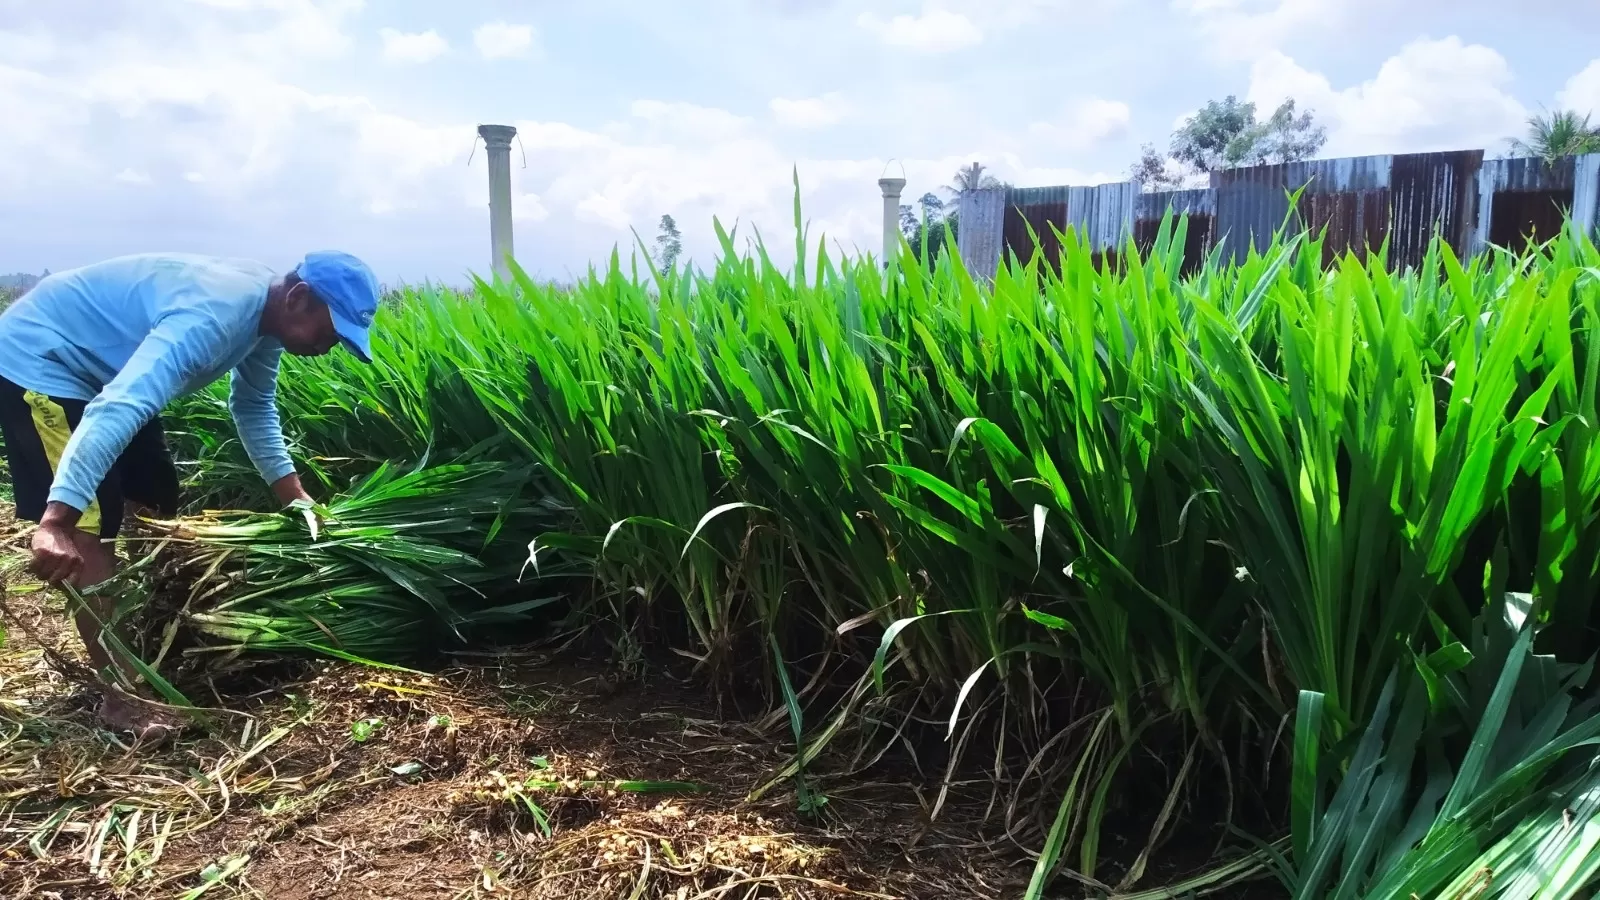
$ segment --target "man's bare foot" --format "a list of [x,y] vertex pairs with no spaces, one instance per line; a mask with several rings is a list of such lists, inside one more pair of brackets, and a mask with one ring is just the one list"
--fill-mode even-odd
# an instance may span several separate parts
[[133,733],[139,745],[158,745],[181,730],[181,723],[157,707],[114,687],[107,687],[99,712],[99,717],[104,724],[113,730]]

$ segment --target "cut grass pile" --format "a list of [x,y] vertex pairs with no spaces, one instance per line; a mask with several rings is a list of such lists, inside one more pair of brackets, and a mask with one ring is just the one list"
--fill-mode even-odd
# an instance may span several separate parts
[[[143,640],[132,649],[159,670],[182,630],[181,655],[222,657],[211,664],[225,666],[239,655],[306,652],[353,661],[414,662],[432,653],[466,645],[473,633],[518,620],[555,599],[505,576],[526,557],[526,540],[506,541],[504,535],[528,535],[566,520],[560,506],[529,491],[529,473],[490,463],[440,465],[402,472],[386,464],[328,503],[287,514],[218,513],[147,525],[160,536],[128,543],[141,562],[113,587],[118,613]],[[557,582],[552,577],[530,587],[550,590]]]
[[[380,314],[375,366],[335,356],[287,364],[279,393],[299,457],[327,494],[388,460],[476,458],[534,474],[522,496],[551,498],[565,516],[504,538],[532,551],[492,567],[506,583],[560,561],[586,575],[568,621],[608,640],[623,664],[668,647],[710,684],[758,695],[792,731],[796,754],[762,789],[816,813],[830,801],[814,784],[822,760],[848,759],[864,773],[891,748],[914,756],[947,785],[981,770],[996,790],[990,821],[1038,857],[1029,898],[1063,874],[1098,892],[1136,889],[1177,832],[1264,810],[1289,832],[1254,857],[1185,884],[1211,890],[1270,863],[1297,896],[1369,896],[1398,883],[1422,897],[1448,896],[1487,868],[1496,874],[1485,896],[1520,896],[1523,876],[1548,875],[1543,897],[1576,897],[1595,873],[1577,862],[1600,824],[1587,800],[1594,754],[1583,664],[1599,648],[1592,615],[1600,561],[1600,250],[1575,229],[1520,256],[1496,252],[1463,263],[1436,240],[1419,269],[1393,273],[1378,253],[1326,267],[1315,235],[1287,232],[1237,266],[1213,257],[1192,277],[1180,277],[1185,226],[1167,223],[1150,251],[1107,268],[1070,232],[1059,267],[1013,259],[990,284],[973,281],[956,259],[839,260],[807,243],[796,205],[796,265],[784,272],[760,249],[742,257],[719,228],[724,254],[709,272],[624,270],[620,256],[572,288],[479,284],[473,294],[412,291]],[[232,438],[220,389],[182,405],[180,442],[211,505],[260,501],[261,489]],[[1113,818],[1143,846],[1127,865],[1109,868],[1103,838]],[[302,610],[280,610],[289,623],[252,623],[255,633],[310,633]],[[1508,815],[1500,802],[1517,791],[1541,799]]]

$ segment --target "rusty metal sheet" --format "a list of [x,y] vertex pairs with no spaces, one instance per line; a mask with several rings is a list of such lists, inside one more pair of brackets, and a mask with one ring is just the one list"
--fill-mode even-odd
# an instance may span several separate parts
[[1151,220],[1158,222],[1170,208],[1175,217],[1185,214],[1193,216],[1215,214],[1214,193],[1208,188],[1184,190],[1162,191],[1142,193],[1136,198],[1134,216],[1136,222]]
[[1063,186],[972,192],[962,199],[961,253],[973,273],[992,273],[1005,253],[1027,260],[1034,252],[1029,229],[1052,263],[1060,256],[1055,230],[1074,227],[1100,259],[1115,253],[1130,234],[1139,247],[1149,247],[1166,209],[1190,215],[1188,247],[1196,265],[1216,240],[1227,240],[1231,258],[1242,261],[1253,244],[1260,249],[1289,217],[1288,194],[1300,190],[1302,199],[1290,226],[1326,230],[1325,257],[1351,250],[1360,255],[1388,240],[1391,264],[1402,267],[1419,265],[1433,236],[1438,233],[1461,255],[1480,251],[1492,239],[1520,240],[1527,232],[1548,237],[1562,209],[1569,209],[1574,222],[1593,233],[1600,229],[1600,154],[1547,163],[1525,158],[1486,160],[1481,149],[1441,153],[1382,155],[1250,167],[1213,172],[1207,189],[1142,193],[1132,181],[1088,187]]
[[1492,245],[1515,248],[1524,246],[1529,235],[1535,235],[1541,240],[1549,238],[1559,227],[1562,209],[1574,209],[1574,190],[1579,171],[1578,158],[1564,157],[1551,161],[1527,157],[1485,160],[1478,178],[1477,214],[1472,247],[1474,253],[1484,252]]
[[1478,210],[1477,197],[1484,153],[1480,150],[1396,155],[1392,163],[1388,233],[1390,242],[1389,264],[1397,268],[1414,267],[1421,265],[1434,234],[1439,234],[1459,256],[1471,251]]
[[1284,189],[1284,173],[1281,166],[1266,166],[1212,172],[1210,177],[1216,211],[1214,231],[1217,240],[1223,243],[1230,257],[1238,263],[1248,258],[1251,247],[1264,248],[1287,215],[1289,202]]
[[1056,229],[1065,229],[1069,220],[1068,199],[1072,187],[1042,189],[1014,189],[1008,193],[1003,228],[1003,254],[1008,261],[1014,257],[1017,262],[1028,263],[1038,252],[1054,268],[1058,263],[1061,248]]
[[1549,162],[1528,156],[1485,160],[1482,166],[1480,186],[1496,192],[1527,192],[1571,189],[1575,168],[1575,157],[1561,157]]
[[1301,197],[1297,219],[1315,235],[1323,236],[1322,265],[1327,266],[1349,253],[1364,261],[1368,253],[1381,247],[1389,231],[1389,211],[1390,191],[1385,188],[1343,192],[1309,192]]
[[1187,216],[1182,274],[1190,274],[1198,269],[1211,249],[1212,235],[1215,218],[1215,194],[1210,188],[1141,193],[1135,200],[1134,225],[1134,240],[1141,253],[1148,253],[1158,237],[1161,221],[1169,209],[1172,213],[1175,225],[1179,217]]
[[[1021,218],[1051,225],[1064,231],[1069,225],[1096,251],[1118,248],[1131,232],[1135,197],[1139,196],[1137,186],[1128,181],[1091,186],[1073,186],[1012,189],[1007,198],[1007,206],[1022,209]],[[1047,228],[1040,230],[1039,238],[1043,241]]]
[[1060,234],[1070,230],[1086,243],[1097,260],[1120,253],[1123,243],[1133,232],[1133,213],[1139,187],[1129,181],[1080,187],[1069,186],[1013,189],[1008,192],[1002,233],[1004,256],[1026,262],[1039,252],[1052,268],[1058,268],[1061,250]]
[[1007,191],[1003,187],[963,192],[957,200],[958,215],[957,244],[960,257],[969,274],[976,280],[991,280],[998,269],[1002,250]]
[[1386,200],[1394,157],[1387,155],[1306,161],[1222,170],[1211,173],[1211,186],[1215,194],[1216,214],[1215,233],[1225,242],[1232,260],[1244,261],[1253,245],[1259,252],[1288,219],[1290,193],[1301,190],[1303,217],[1307,200],[1318,195],[1352,193],[1364,198],[1346,210],[1336,202],[1322,205],[1323,215],[1335,217],[1326,221],[1344,226],[1341,231],[1356,227],[1358,214],[1365,235],[1371,218],[1366,210]]

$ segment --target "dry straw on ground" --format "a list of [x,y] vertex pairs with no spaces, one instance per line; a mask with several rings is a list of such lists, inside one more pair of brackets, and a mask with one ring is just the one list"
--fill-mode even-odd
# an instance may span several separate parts
[[1003,864],[931,827],[908,785],[842,784],[833,790],[829,814],[816,821],[797,816],[793,797],[776,790],[755,804],[744,799],[786,761],[780,742],[748,725],[718,721],[671,684],[618,690],[600,671],[529,653],[429,676],[383,672],[348,665],[290,664],[251,676],[249,685],[218,686],[214,734],[194,729],[159,749],[133,748],[95,726],[94,695],[61,667],[76,658],[76,640],[53,598],[13,583],[5,605],[8,640],[0,656],[0,897],[101,897],[440,898],[840,898],[1000,897],[1015,894],[1027,868]]

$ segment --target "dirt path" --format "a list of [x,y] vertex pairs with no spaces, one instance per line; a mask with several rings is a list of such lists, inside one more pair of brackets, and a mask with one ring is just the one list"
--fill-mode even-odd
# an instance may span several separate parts
[[613,686],[604,670],[535,653],[506,656],[425,677],[342,665],[306,664],[261,680],[273,689],[226,697],[213,734],[195,730],[162,748],[129,748],[95,726],[91,693],[65,678],[44,651],[78,655],[56,602],[37,590],[9,597],[15,621],[0,656],[0,897],[360,898],[659,898],[852,897],[946,898],[1019,897],[1028,872],[1026,859],[993,860],[928,823],[911,784],[821,784],[829,799],[823,818],[802,817],[786,781],[755,804],[744,799],[788,760],[779,740],[749,724],[719,721],[694,694],[666,680]]

